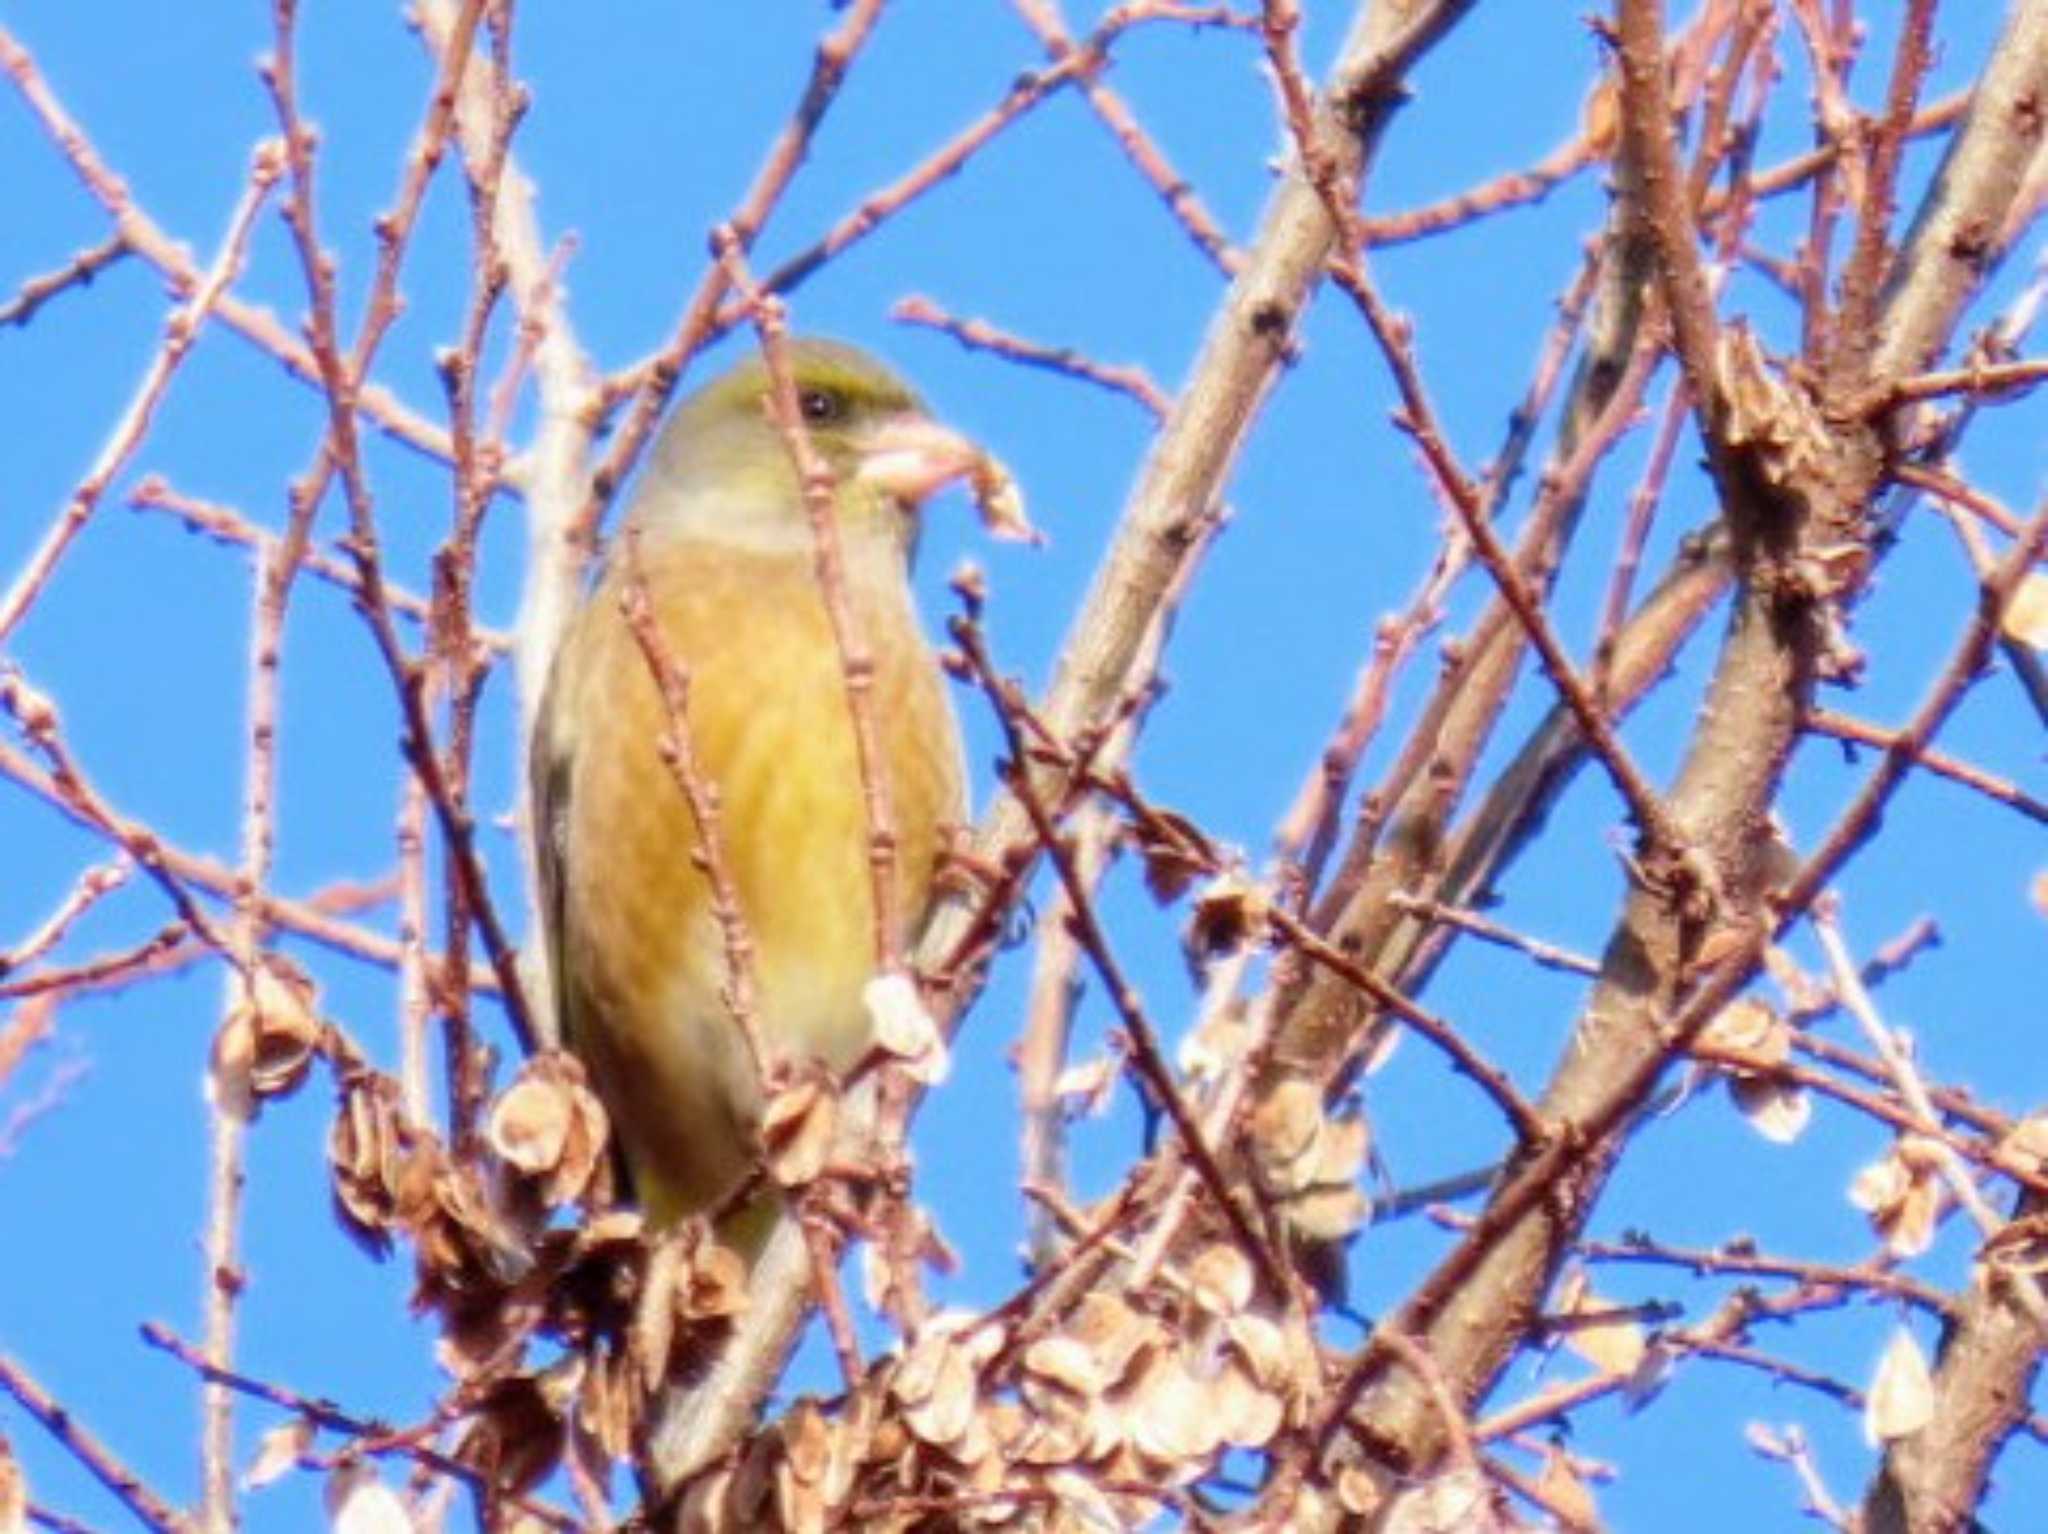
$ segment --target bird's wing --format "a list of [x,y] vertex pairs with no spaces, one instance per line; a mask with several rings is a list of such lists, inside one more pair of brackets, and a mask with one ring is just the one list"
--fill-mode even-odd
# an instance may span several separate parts
[[552,998],[552,1016],[545,1021],[550,1033],[545,1041],[561,1047],[569,1044],[573,1026],[565,966],[567,819],[573,780],[573,744],[560,728],[564,666],[561,658],[576,638],[573,625],[558,648],[536,717],[529,752],[529,788],[537,878],[538,912]]

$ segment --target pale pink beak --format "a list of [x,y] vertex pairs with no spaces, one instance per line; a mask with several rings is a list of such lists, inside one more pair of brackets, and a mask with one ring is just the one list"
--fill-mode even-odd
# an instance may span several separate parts
[[915,508],[950,483],[971,477],[984,460],[983,451],[962,435],[923,416],[905,414],[883,421],[862,438],[857,479],[878,489],[907,507]]

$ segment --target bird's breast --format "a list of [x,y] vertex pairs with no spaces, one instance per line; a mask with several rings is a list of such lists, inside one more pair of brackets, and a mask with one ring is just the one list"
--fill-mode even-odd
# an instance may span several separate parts
[[[666,645],[687,676],[687,751],[716,802],[718,848],[750,940],[757,1022],[772,1045],[847,1066],[867,1038],[861,991],[876,969],[870,824],[842,660],[809,558],[681,540],[643,547],[638,566]],[[617,570],[600,584],[566,644],[553,707],[566,710],[571,785],[557,831],[563,850],[563,980],[569,1027],[614,1108],[630,1160],[709,1187],[737,1176],[744,1164],[714,1166],[703,1142],[751,1120],[756,1093],[751,1066],[723,996],[728,970],[696,822],[657,744],[671,721],[644,654],[618,608],[626,574]],[[912,938],[929,901],[944,828],[966,812],[957,725],[899,565],[854,564],[847,595],[874,663],[870,706],[895,843],[894,891],[899,943]],[[717,1195],[690,1188],[685,1207]]]

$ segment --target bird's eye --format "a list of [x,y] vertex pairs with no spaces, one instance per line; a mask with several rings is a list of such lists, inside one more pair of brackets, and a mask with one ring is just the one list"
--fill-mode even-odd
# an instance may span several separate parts
[[836,391],[819,388],[802,389],[798,397],[799,408],[806,424],[814,426],[835,423],[844,416],[846,408],[845,397]]

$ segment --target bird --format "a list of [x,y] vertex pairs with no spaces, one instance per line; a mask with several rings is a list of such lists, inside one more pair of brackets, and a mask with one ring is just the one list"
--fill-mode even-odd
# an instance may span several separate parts
[[[769,408],[774,376],[758,350],[680,402],[661,431],[601,573],[566,626],[535,717],[529,764],[540,903],[561,1038],[582,1063],[611,1121],[631,1191],[654,1232],[693,1214],[724,1209],[720,1237],[752,1260],[775,1224],[779,1203],[770,1191],[726,1209],[759,1162],[760,1074],[725,992],[730,969],[697,820],[657,742],[671,722],[667,704],[621,604],[636,585],[686,686],[684,722],[697,773],[716,797],[720,861],[750,942],[755,1034],[768,1050],[844,1072],[863,1054],[872,1033],[864,996],[877,971],[871,827],[843,658],[816,564],[817,540],[788,433]],[[843,342],[791,338],[783,348],[806,438],[828,471],[847,611],[874,659],[870,717],[894,835],[893,909],[899,945],[912,943],[933,900],[943,846],[967,810],[963,745],[937,653],[924,637],[910,579],[924,502],[948,481],[980,475],[992,461],[964,436],[936,422],[908,386],[882,362]]]

